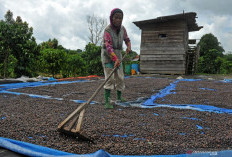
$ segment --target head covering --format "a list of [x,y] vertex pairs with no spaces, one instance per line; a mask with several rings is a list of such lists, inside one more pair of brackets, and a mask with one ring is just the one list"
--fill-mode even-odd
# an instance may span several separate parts
[[110,16],[110,23],[113,28],[117,30],[117,32],[120,30],[121,26],[116,27],[113,23],[113,15],[116,13],[122,13],[122,17],[123,15],[123,11],[121,10],[122,9],[116,8],[112,10]]

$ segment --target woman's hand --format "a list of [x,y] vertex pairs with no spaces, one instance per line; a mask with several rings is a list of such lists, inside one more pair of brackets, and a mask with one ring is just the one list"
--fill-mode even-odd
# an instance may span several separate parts
[[114,67],[119,67],[120,65],[120,60],[118,58],[115,62]]
[[127,54],[131,52],[131,48],[129,47],[127,47],[126,52]]
[[131,52],[131,42],[130,41],[126,43],[127,47],[126,52],[127,54]]

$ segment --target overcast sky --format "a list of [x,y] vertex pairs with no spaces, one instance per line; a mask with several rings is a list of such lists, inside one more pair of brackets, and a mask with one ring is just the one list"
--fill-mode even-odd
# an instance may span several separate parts
[[132,43],[132,49],[139,53],[141,36],[141,30],[131,22],[156,18],[160,16],[164,16],[178,14],[185,12],[196,12],[198,18],[196,19],[199,26],[203,26],[204,28],[197,32],[190,32],[190,39],[200,39],[204,34],[209,33],[214,34],[222,45],[226,52],[232,51],[232,13],[231,8],[232,4],[232,0],[125,0],[49,0],[0,0],[0,19],[3,20],[7,10],[12,10],[15,20],[18,15],[34,29],[34,36],[38,44],[51,38],[51,39],[56,38],[62,46],[68,49],[80,49],[84,50],[86,44],[89,42],[88,37],[89,33],[88,30],[86,17],[89,15],[95,15],[107,19],[109,24],[109,17],[110,13],[113,8],[119,8],[123,10],[124,14],[123,24],[126,28]]

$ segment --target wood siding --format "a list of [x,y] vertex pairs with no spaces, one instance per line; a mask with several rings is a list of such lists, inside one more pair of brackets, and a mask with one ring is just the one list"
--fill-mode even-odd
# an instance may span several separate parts
[[147,73],[170,74],[185,74],[186,68],[186,54],[188,47],[188,30],[187,25],[185,21],[178,20],[176,21],[171,21],[160,23],[145,25],[142,29],[141,41],[140,64],[140,69],[141,73]]

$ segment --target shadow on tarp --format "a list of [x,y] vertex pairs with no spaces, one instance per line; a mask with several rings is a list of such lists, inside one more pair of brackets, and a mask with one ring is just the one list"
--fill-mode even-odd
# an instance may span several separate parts
[[58,157],[56,156],[65,157],[131,157],[159,157],[201,157],[216,156],[225,157],[232,156],[232,150],[218,151],[192,151],[188,154],[167,155],[112,155],[107,152],[103,150],[99,150],[94,153],[88,154],[75,154],[61,151],[33,144],[25,142],[10,139],[6,138],[0,137],[0,147],[7,149],[22,155],[38,157]]

